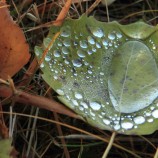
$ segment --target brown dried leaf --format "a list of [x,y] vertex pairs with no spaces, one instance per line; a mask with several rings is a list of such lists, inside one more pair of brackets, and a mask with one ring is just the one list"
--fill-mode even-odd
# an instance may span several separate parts
[[12,76],[18,72],[28,61],[30,56],[29,52],[29,48],[24,35],[22,31],[15,23],[10,15],[7,7],[3,7],[7,5],[4,2],[0,1],[0,78],[7,79],[9,74],[9,76]]

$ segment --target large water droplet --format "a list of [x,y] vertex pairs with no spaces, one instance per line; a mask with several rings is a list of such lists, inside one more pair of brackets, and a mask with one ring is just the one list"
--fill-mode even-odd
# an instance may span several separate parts
[[90,102],[89,104],[92,109],[95,110],[100,110],[101,106],[102,105],[97,102]]
[[104,35],[104,33],[102,29],[98,27],[94,28],[91,30],[93,35],[99,38],[103,37]]
[[133,119],[136,124],[141,124],[145,122],[145,118],[142,116],[137,116]]
[[80,59],[75,59],[77,60],[73,60],[72,62],[75,67],[81,67],[82,65],[82,63]]

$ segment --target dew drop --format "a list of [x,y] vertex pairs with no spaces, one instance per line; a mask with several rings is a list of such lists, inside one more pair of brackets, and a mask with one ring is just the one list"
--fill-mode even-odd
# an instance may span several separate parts
[[154,110],[152,113],[152,115],[154,118],[158,118],[158,110]]
[[104,33],[102,29],[98,27],[94,28],[91,30],[93,35],[99,38],[103,37],[104,35]]
[[35,52],[36,56],[38,56],[42,54],[43,52],[44,51],[40,48],[39,47],[35,47]]
[[82,105],[81,107],[80,105],[79,110],[84,111],[84,107]]
[[108,46],[109,44],[108,40],[104,39],[103,38],[102,43],[104,46]]
[[44,63],[41,63],[40,68],[44,68]]
[[122,38],[122,34],[119,32],[116,33],[117,38],[120,38],[118,39]]
[[66,31],[66,29],[60,32],[62,33],[60,35],[63,37],[69,37],[71,33],[68,27]]
[[75,94],[75,98],[78,99],[82,99],[83,98],[82,94],[76,92]]
[[71,63],[66,59],[64,60],[65,64],[69,65],[67,64]]
[[117,124],[112,127],[116,130],[119,130],[120,129],[120,125],[118,124]]
[[101,48],[101,45],[98,43],[96,43],[96,47],[99,48]]
[[90,55],[93,54],[93,51],[89,50],[86,52]]
[[62,53],[65,54],[69,54],[69,49],[66,47],[62,47]]
[[79,105],[77,101],[75,100],[71,100],[74,105],[77,106]]
[[110,123],[110,120],[106,119],[103,119],[103,122],[107,125],[111,124]]
[[85,55],[84,51],[80,50],[78,50],[77,53],[79,57],[84,58],[85,56]]
[[94,117],[95,117],[95,113],[90,110],[90,115]]
[[127,122],[122,122],[121,124],[122,128],[127,130],[132,128],[133,127],[133,123],[131,122],[125,121]]
[[65,39],[63,42],[64,46],[68,47],[71,46],[71,43],[69,39]]
[[95,41],[93,37],[89,36],[88,37],[87,39],[90,44],[94,45],[95,43]]
[[90,102],[89,104],[92,109],[95,110],[100,110],[101,106],[102,105],[97,102]]
[[115,34],[114,33],[110,33],[109,35],[108,33],[108,37],[110,40],[114,40],[115,38]]
[[133,119],[136,124],[143,124],[145,122],[145,118],[142,116],[137,116]]
[[[44,46],[47,48],[49,45],[51,41],[51,39],[49,38],[45,38],[43,42]],[[52,47],[51,45],[50,49]]]
[[60,89],[57,89],[56,92],[60,95],[64,95],[64,91]]
[[59,50],[55,50],[54,53],[54,57],[60,57],[61,54]]
[[149,118],[147,121],[150,123],[153,122],[153,118]]
[[88,109],[88,106],[86,102],[80,102],[80,106],[81,105],[86,109]]
[[82,65],[81,60],[79,59],[75,59],[77,60],[73,60],[72,62],[75,67],[81,67]]
[[52,58],[48,55],[45,56],[45,61],[49,62],[51,59]]
[[86,40],[82,40],[84,41],[80,41],[80,47],[83,48],[87,48],[88,47],[87,42]]

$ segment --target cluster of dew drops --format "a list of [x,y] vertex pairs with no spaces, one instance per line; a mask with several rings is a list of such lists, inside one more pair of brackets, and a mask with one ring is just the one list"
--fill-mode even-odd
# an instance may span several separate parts
[[[52,73],[55,80],[59,79],[59,71],[62,71],[62,74],[66,76],[67,74],[67,69],[72,67],[75,69],[81,68],[84,66],[89,66],[89,69],[87,71],[88,74],[93,74],[93,66],[88,63],[85,59],[89,56],[93,54],[97,53],[97,50],[103,48],[107,51],[110,47],[114,47],[116,50],[119,46],[119,40],[123,37],[122,33],[114,30],[105,37],[105,34],[102,28],[96,27],[91,28],[92,35],[87,35],[86,39],[75,42],[78,40],[77,33],[76,33],[74,41],[72,42],[71,32],[71,28],[67,25],[61,33],[57,42],[56,49],[54,49],[53,45],[50,49],[50,53],[45,56],[45,61],[40,66],[41,69],[44,69],[45,66],[45,62],[49,63],[50,70]],[[129,114],[120,118],[120,116],[116,114],[107,117],[106,112],[98,112],[103,106],[102,104],[96,101],[84,101],[84,95],[78,92],[74,92],[74,98],[76,99],[71,99],[71,97],[67,95],[67,99],[70,100],[73,105],[79,109],[76,109],[84,113],[83,115],[87,114],[88,111],[90,116],[94,121],[98,117],[101,124],[108,126],[112,129],[126,131],[134,128],[138,128],[138,125],[142,124],[146,122],[153,122],[155,118],[158,118],[158,104],[155,106],[151,106],[149,110],[145,111],[143,115],[135,115],[131,116]],[[76,51],[78,58],[70,60],[67,57],[72,50],[69,50],[73,43],[73,47],[80,47]],[[56,90],[58,94],[64,96],[67,92],[61,88]],[[50,38],[46,38],[44,41],[44,46],[47,48],[50,42]],[[37,56],[40,56],[43,51],[39,49],[35,51]],[[149,42],[151,43],[155,50],[155,44],[150,40]],[[91,45],[93,49],[88,50],[89,45]],[[100,75],[104,76],[104,72],[100,71]],[[58,68],[56,69],[53,68],[54,64]],[[77,77],[77,73],[72,74]],[[99,38],[99,42],[95,41]],[[82,31],[79,35],[82,36]],[[90,111],[86,110],[87,109],[91,109]],[[53,48],[53,53],[51,50]],[[89,78],[87,75],[87,79]],[[53,55],[53,60],[52,58]],[[64,67],[63,65],[64,62]]]

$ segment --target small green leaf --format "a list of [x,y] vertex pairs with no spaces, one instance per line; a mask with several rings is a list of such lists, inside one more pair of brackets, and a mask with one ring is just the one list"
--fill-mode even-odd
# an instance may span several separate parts
[[158,63],[158,36],[157,25],[156,27],[148,25],[142,22],[138,22],[128,25],[121,25],[116,22],[105,23],[97,21],[92,17],[88,17],[84,16],[77,20],[67,19],[61,27],[51,27],[48,35],[44,40],[42,47],[35,47],[35,52],[39,61],[42,57],[42,53],[48,46],[55,34],[60,31],[60,34],[52,45],[40,67],[43,72],[43,79],[59,94],[58,99],[71,109],[83,117],[85,121],[94,126],[102,129],[114,131],[125,134],[136,134],[140,135],[153,133],[158,127],[158,71],[157,67]]

